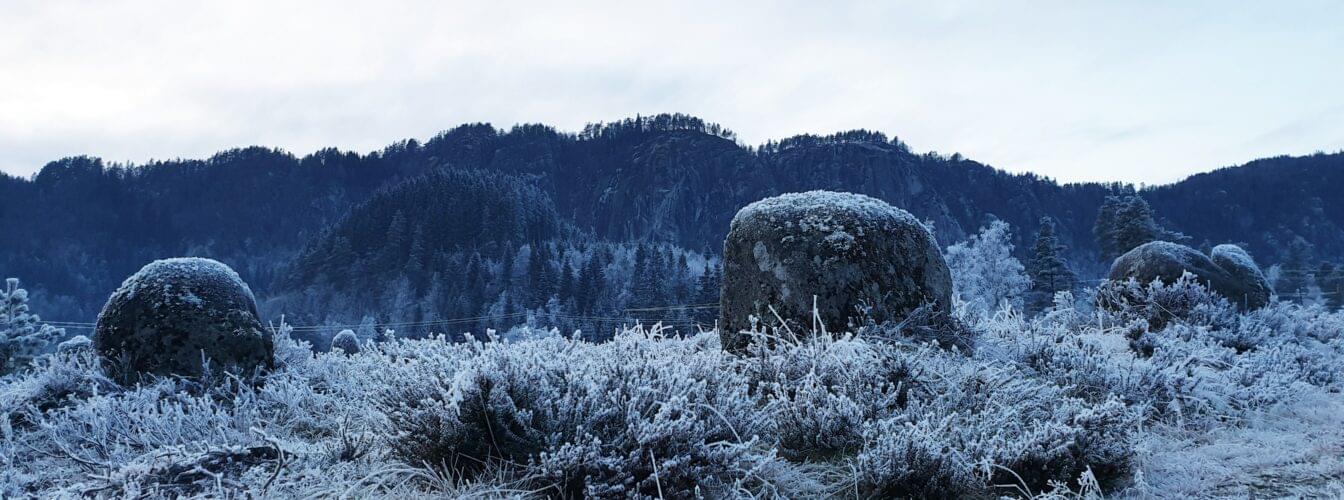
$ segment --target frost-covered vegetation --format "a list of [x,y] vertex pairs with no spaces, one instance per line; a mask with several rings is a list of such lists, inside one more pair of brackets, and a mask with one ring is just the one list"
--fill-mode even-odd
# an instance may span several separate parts
[[628,328],[598,344],[541,330],[457,344],[436,338],[360,341],[358,349],[318,352],[276,327],[276,368],[258,382],[227,378],[216,385],[166,377],[126,387],[107,378],[91,350],[74,347],[40,357],[0,385],[0,496],[176,497],[181,496],[387,496],[802,497],[969,496],[984,495],[1247,496],[1336,495],[1344,472],[1344,314],[1282,302],[1245,314],[1188,280],[1173,285],[1117,283],[1127,301],[1120,307],[1090,309],[1090,300],[1062,292],[1043,314],[1029,318],[1008,307],[986,315],[963,305],[955,312],[973,341],[940,347],[928,334],[944,326],[918,314],[904,323],[865,327],[856,334],[817,334],[798,341],[787,331],[754,332],[760,340],[742,356],[724,353],[715,332],[681,336],[657,326]]

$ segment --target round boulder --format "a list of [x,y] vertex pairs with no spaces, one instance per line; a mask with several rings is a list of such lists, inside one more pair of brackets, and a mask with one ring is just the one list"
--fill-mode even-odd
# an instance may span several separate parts
[[345,329],[336,334],[332,339],[331,344],[331,351],[340,351],[347,355],[352,355],[360,352],[360,343],[355,333],[349,329]]
[[[1260,292],[1253,283],[1248,283],[1197,250],[1187,246],[1163,241],[1154,241],[1139,246],[1122,255],[1114,261],[1109,274],[1109,280],[1118,282],[1132,278],[1144,285],[1155,280],[1168,284],[1175,282],[1186,272],[1190,272],[1198,282],[1242,308],[1254,308],[1263,306],[1268,300],[1267,293],[1263,301],[1258,300]],[[1225,259],[1232,253],[1224,251]],[[1244,251],[1237,250],[1241,255],[1245,255]],[[1245,272],[1243,268],[1236,272]]]
[[1272,293],[1272,288],[1260,268],[1249,254],[1239,246],[1230,244],[1223,244],[1214,247],[1211,252],[1211,258],[1212,262],[1228,272],[1238,283],[1242,288],[1239,296],[1230,299],[1244,309],[1257,309],[1269,304]]
[[231,268],[217,261],[201,258],[175,258],[152,262],[127,279],[111,296],[98,317],[93,346],[104,359],[113,377],[121,382],[131,382],[146,374],[197,377],[205,374],[207,364],[210,371],[246,374],[272,366],[274,347],[272,338],[259,321],[252,291]]
[[92,349],[93,343],[87,336],[81,335],[77,335],[58,344],[57,349],[57,353],[74,353],[86,351]]
[[748,344],[752,316],[766,325],[778,325],[781,319],[796,336],[812,332],[814,303],[821,326],[832,332],[846,331],[858,317],[866,316],[877,322],[900,320],[925,303],[945,313],[951,304],[951,276],[931,230],[909,213],[874,198],[856,194],[816,191],[783,195],[758,201],[740,210],[731,223],[724,250],[724,274],[721,301],[720,330],[725,350],[741,352]]

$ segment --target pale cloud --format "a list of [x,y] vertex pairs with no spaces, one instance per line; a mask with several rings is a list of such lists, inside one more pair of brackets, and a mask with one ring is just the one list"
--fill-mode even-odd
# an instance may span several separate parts
[[1033,171],[1063,180],[1173,181],[1185,175],[1260,157],[1344,149],[1344,71],[1336,61],[1344,51],[1344,4],[1333,2],[1248,3],[933,2],[867,3],[811,2],[546,3],[494,2],[122,2],[36,1],[0,5],[0,170],[25,176],[58,157],[85,153],[119,161],[205,156],[224,148],[254,144],[282,147],[300,154],[328,146],[367,151],[406,137],[422,138],[462,122],[541,122],[576,131],[585,123],[659,112],[686,112],[724,124],[751,144],[798,134],[869,128],[899,136],[917,150],[956,152],[1010,171]]

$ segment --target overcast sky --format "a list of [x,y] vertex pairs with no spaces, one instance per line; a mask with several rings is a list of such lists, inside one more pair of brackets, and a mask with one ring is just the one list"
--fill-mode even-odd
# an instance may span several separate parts
[[1001,2],[769,2],[575,3],[335,1],[126,2],[41,0],[0,2],[0,170],[26,176],[53,159],[82,153],[120,162],[209,155],[221,149],[255,144],[281,147],[301,155],[326,145],[366,152],[403,138],[424,138],[463,122],[543,122],[571,132],[590,122],[663,112],[686,112],[730,127],[749,145],[792,135],[867,128],[898,136],[917,151],[955,152],[1009,171],[1033,171],[1065,181],[1104,180],[1157,183],[1263,156],[1344,150],[1344,2]]

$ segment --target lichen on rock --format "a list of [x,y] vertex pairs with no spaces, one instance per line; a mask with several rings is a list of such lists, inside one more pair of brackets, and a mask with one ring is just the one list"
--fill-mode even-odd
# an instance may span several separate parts
[[174,258],[152,262],[130,277],[112,294],[99,316],[93,342],[113,377],[124,383],[133,382],[143,375],[168,375],[198,377],[212,371],[248,374],[271,366],[274,348],[272,338],[260,323],[252,291],[231,268],[217,261],[201,258]]
[[847,193],[816,191],[787,194],[759,201],[742,208],[732,222],[724,250],[725,264],[720,327],[724,347],[738,352],[749,343],[742,331],[750,329],[752,316],[766,324],[784,326],[799,335],[812,331],[814,298],[820,326],[832,332],[844,331],[862,319],[877,322],[898,320],[924,304],[945,312],[951,303],[951,276],[931,231],[911,214],[872,197]]

